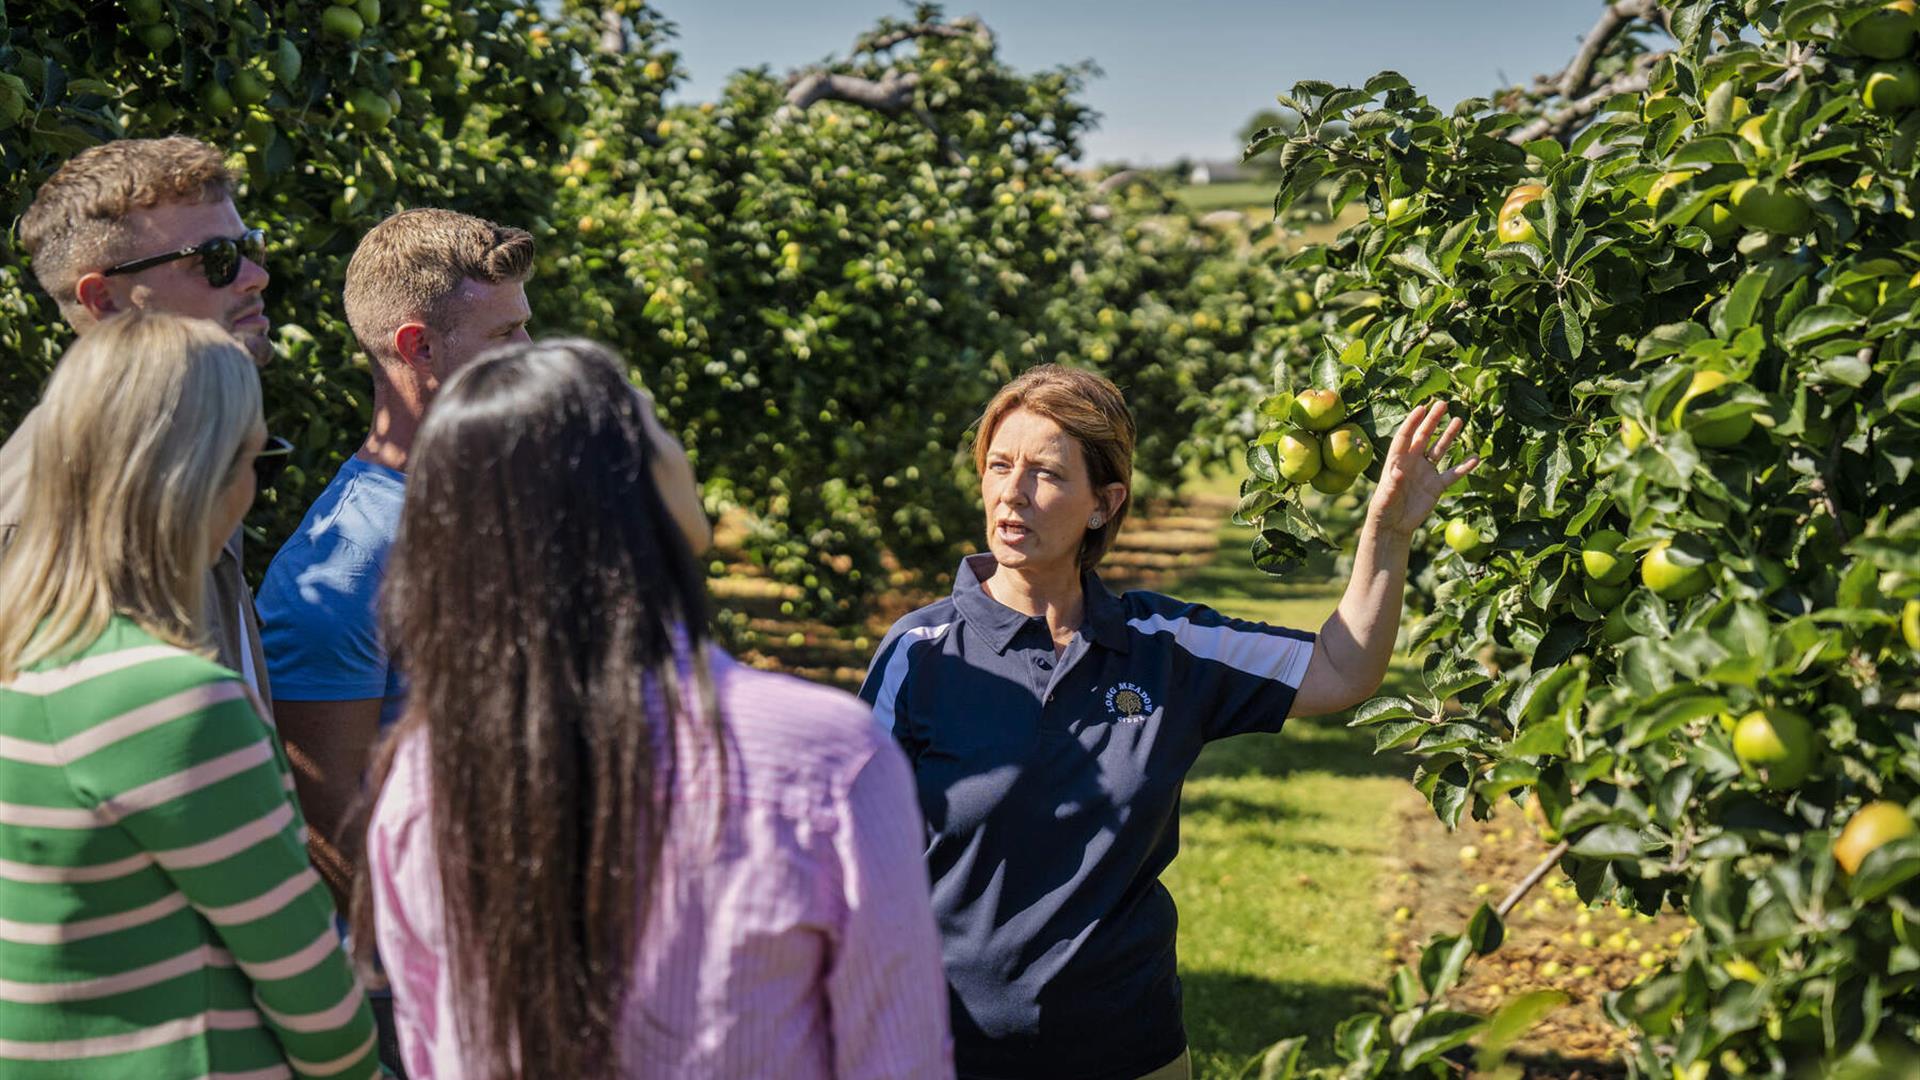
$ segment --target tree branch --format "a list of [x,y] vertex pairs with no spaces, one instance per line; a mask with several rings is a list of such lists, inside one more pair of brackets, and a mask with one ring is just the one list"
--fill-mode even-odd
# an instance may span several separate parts
[[950,39],[974,38],[987,45],[993,44],[993,33],[982,23],[973,19],[960,19],[950,23],[923,22],[864,37],[856,41],[854,52],[876,52],[888,50],[906,42],[931,37]]
[[1651,68],[1666,53],[1648,53],[1635,58],[1633,67],[1596,89],[1570,102],[1560,109],[1543,115],[1509,134],[1507,139],[1514,144],[1521,144],[1549,135],[1563,137],[1578,123],[1590,116],[1616,94],[1642,92],[1647,88]]
[[1570,842],[1563,840],[1548,852],[1541,862],[1520,881],[1514,887],[1495,909],[1497,915],[1504,920],[1514,907],[1549,873],[1555,868],[1570,849]]
[[889,70],[880,80],[816,71],[797,77],[788,90],[785,103],[802,112],[821,100],[836,100],[858,105],[890,115],[897,115],[911,106],[919,78],[917,73],[901,73]]
[[1576,55],[1558,75],[1546,79],[1556,94],[1571,101],[1581,96],[1586,89],[1594,66],[1611,40],[1634,22],[1651,18],[1661,10],[1655,0],[1618,0],[1608,6],[1585,37]]
[[802,112],[821,100],[840,101],[865,107],[889,116],[910,113],[935,136],[944,159],[951,165],[959,165],[963,160],[957,149],[940,128],[932,114],[914,99],[920,75],[889,70],[878,80],[818,71],[795,76],[787,94],[784,106]]
[[629,50],[629,41],[624,18],[616,8],[610,6],[602,11],[599,50],[604,53],[615,55],[625,55]]

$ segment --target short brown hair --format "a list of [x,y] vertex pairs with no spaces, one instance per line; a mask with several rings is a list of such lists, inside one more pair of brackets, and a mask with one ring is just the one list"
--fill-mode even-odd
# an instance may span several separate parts
[[348,266],[343,299],[348,322],[364,350],[377,357],[389,356],[392,333],[406,322],[418,320],[440,329],[446,303],[468,278],[492,284],[525,280],[532,271],[535,247],[529,232],[450,210],[421,207],[398,212],[376,225],[360,242]]
[[1128,495],[1098,528],[1088,528],[1079,549],[1078,566],[1083,571],[1095,568],[1112,545],[1130,509],[1132,461],[1136,443],[1136,425],[1120,390],[1109,380],[1091,371],[1044,363],[1025,372],[1003,387],[988,403],[976,428],[974,448],[975,469],[984,474],[986,458],[993,435],[1002,419],[1020,407],[1053,422],[1079,443],[1093,486],[1098,490],[1114,482],[1128,486]]
[[232,198],[238,181],[214,146],[188,136],[116,140],[86,149],[62,165],[40,188],[19,224],[21,246],[31,256],[35,276],[72,323],[80,305],[75,290],[79,277],[132,256],[124,250],[130,236],[124,220],[134,211],[166,204],[199,205]]

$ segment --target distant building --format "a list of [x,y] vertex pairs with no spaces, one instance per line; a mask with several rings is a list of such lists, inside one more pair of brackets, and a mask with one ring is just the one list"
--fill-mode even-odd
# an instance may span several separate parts
[[1193,185],[1232,182],[1250,179],[1251,175],[1245,166],[1236,161],[1226,161],[1203,161],[1194,164],[1188,176],[1188,183]]

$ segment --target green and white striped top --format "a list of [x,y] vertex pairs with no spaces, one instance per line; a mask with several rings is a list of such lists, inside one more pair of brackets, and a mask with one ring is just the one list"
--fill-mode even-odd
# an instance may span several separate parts
[[76,657],[38,666],[0,687],[0,1074],[11,1080],[321,1077],[361,1078],[380,1074],[371,1015],[341,948],[331,897],[311,866],[285,751],[237,675],[211,661],[158,641],[129,620],[116,618],[99,640]]

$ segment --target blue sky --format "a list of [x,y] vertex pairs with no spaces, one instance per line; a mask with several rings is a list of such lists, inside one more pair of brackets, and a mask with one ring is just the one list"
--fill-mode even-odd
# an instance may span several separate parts
[[[948,15],[978,14],[997,31],[1003,56],[1024,70],[1091,58],[1105,73],[1087,89],[1088,102],[1103,115],[1100,127],[1088,140],[1086,160],[1164,163],[1178,157],[1230,158],[1238,155],[1234,134],[1247,118],[1300,78],[1355,84],[1381,69],[1399,70],[1436,101],[1447,105],[1562,66],[1602,8],[1596,0],[1153,0],[968,0],[947,5]],[[714,97],[732,70],[764,63],[781,72],[841,52],[878,17],[908,11],[898,0],[654,0],[654,7],[679,26],[678,46],[690,76],[678,96],[689,101]]]

